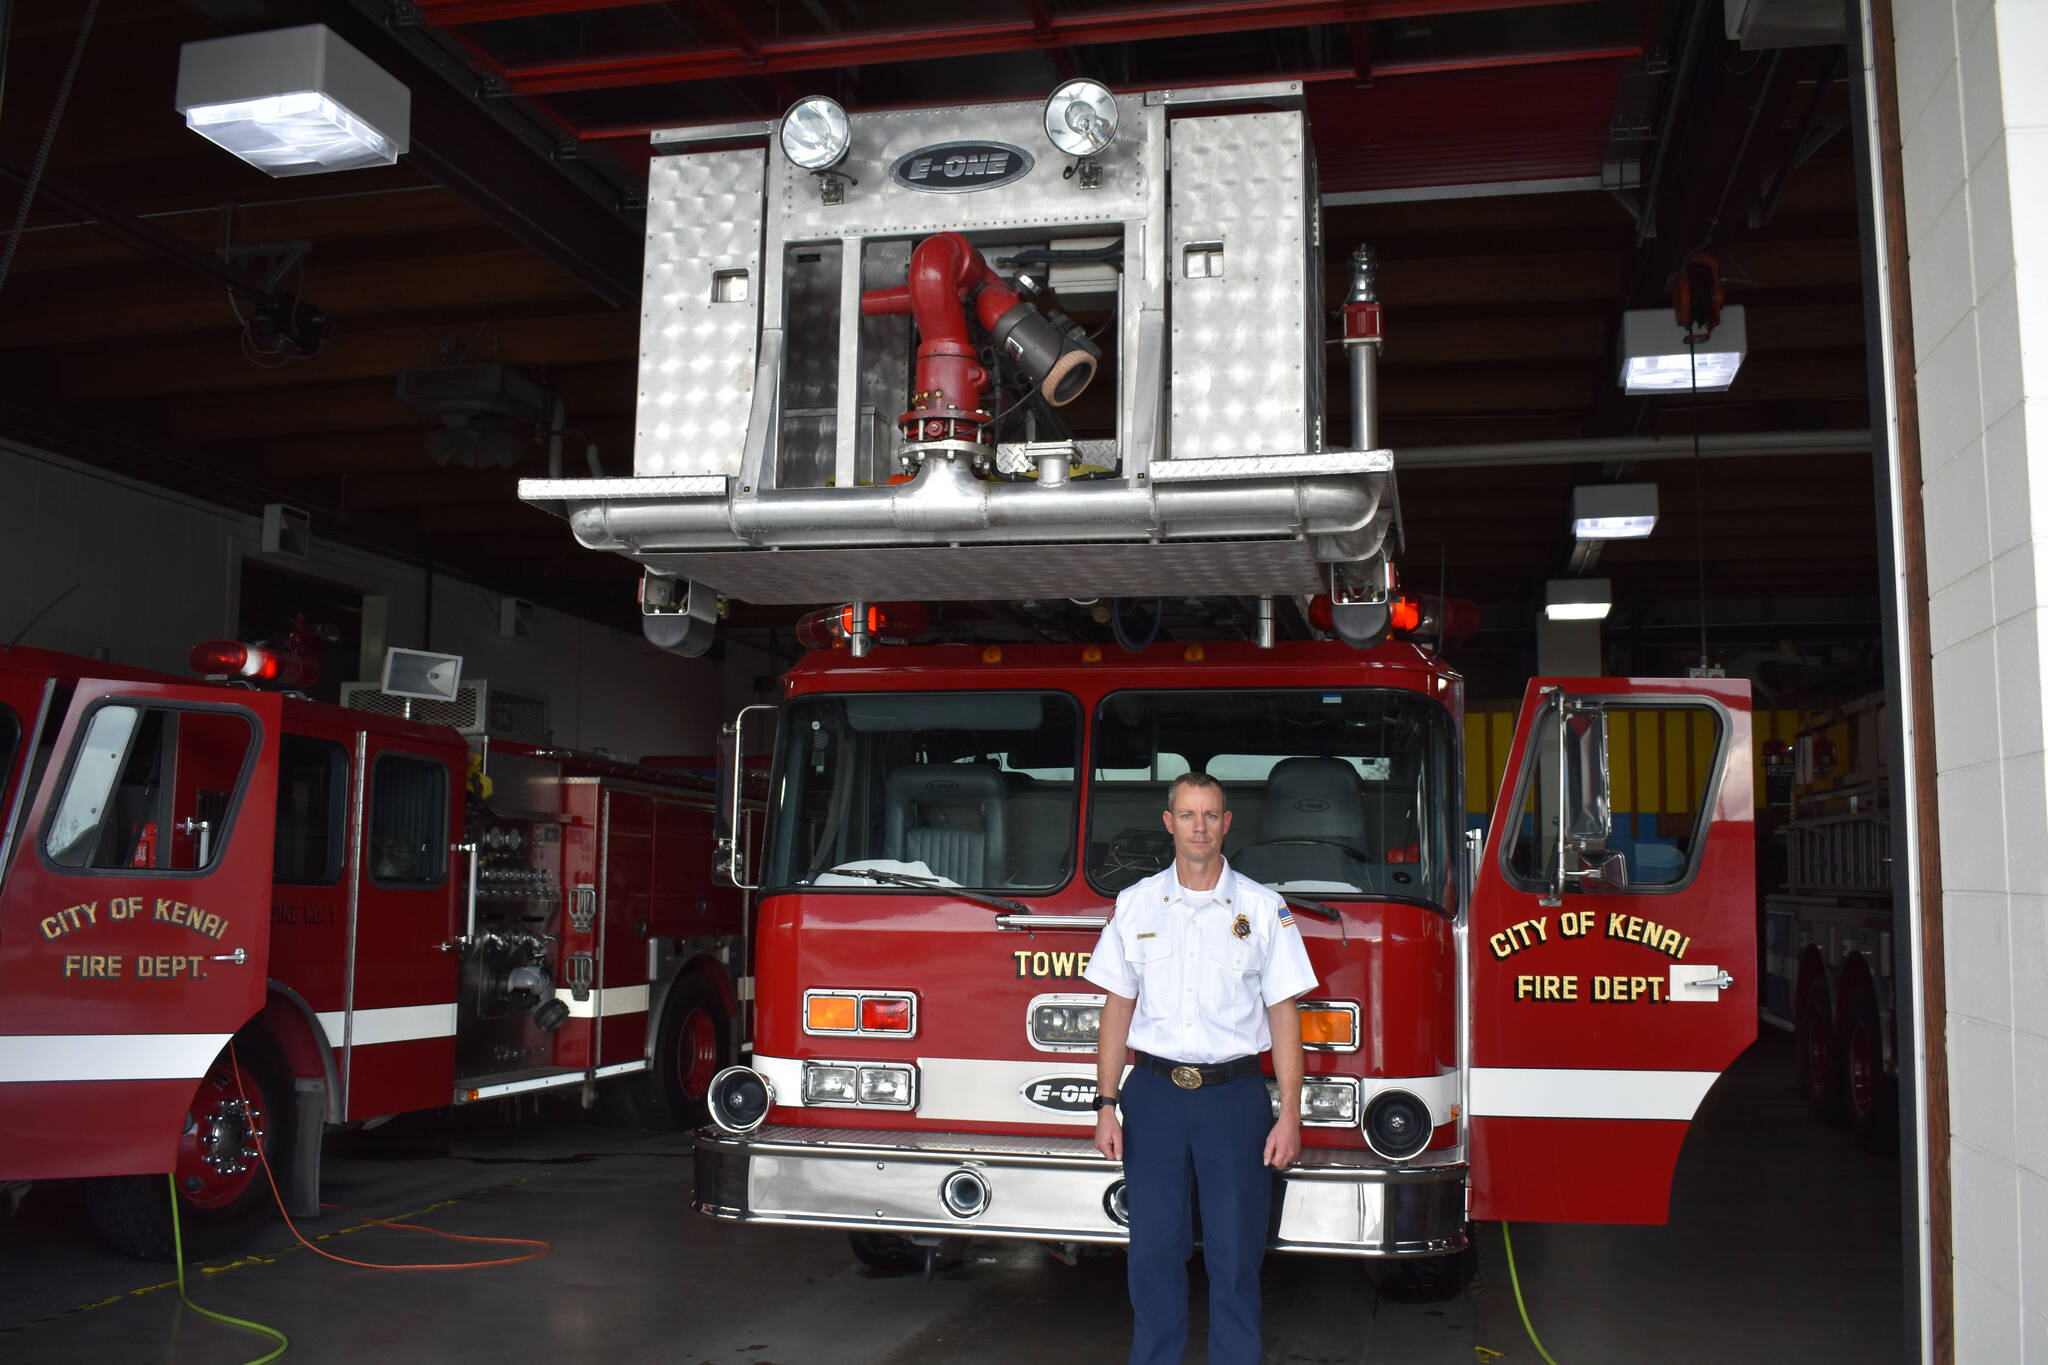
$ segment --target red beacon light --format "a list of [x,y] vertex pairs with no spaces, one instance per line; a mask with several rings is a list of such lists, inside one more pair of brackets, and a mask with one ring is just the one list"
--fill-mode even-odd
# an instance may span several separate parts
[[[930,611],[924,604],[915,602],[869,603],[866,609],[866,633],[871,641],[905,641],[924,635],[930,628]],[[847,648],[854,630],[856,610],[851,603],[814,610],[799,620],[795,629],[797,643],[807,649]]]
[[319,671],[317,661],[300,654],[231,641],[222,640],[202,643],[193,647],[187,658],[192,670],[209,678],[240,680],[292,687],[310,687],[318,681]]

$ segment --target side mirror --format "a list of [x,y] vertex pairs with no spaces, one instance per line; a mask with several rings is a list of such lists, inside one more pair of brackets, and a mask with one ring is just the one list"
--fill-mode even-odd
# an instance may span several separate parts
[[[1559,695],[1556,700],[1555,798],[1557,814],[1557,836],[1550,896],[1559,897],[1569,880],[1594,881],[1619,889],[1627,884],[1625,861],[1619,853],[1603,856],[1612,826],[1607,760],[1607,717],[1601,705]],[[1593,864],[1576,870],[1567,867],[1567,852],[1582,864]]]
[[1575,873],[1568,874],[1584,882],[1602,885],[1614,891],[1626,890],[1628,883],[1626,856],[1619,852],[1608,852],[1597,864]]
[[1607,728],[1605,711],[1596,704],[1576,703],[1566,699],[1559,729],[1560,745],[1560,770],[1564,784],[1561,829],[1566,840],[1580,849],[1603,847],[1612,830],[1607,760]]
[[[748,881],[747,854],[742,795],[748,752],[748,720],[760,712],[773,718],[778,708],[766,704],[743,707],[732,723],[721,727],[718,745],[717,791],[714,809],[714,873],[741,890],[756,890],[759,883]],[[774,727],[769,727],[771,746]]]

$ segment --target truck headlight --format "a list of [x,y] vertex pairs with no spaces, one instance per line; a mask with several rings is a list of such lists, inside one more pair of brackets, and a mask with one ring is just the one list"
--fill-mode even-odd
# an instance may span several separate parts
[[911,1068],[904,1066],[862,1066],[859,1071],[858,1093],[860,1104],[908,1108],[914,1106],[914,1077]]
[[836,101],[826,96],[814,95],[798,100],[782,117],[779,143],[786,158],[801,169],[815,172],[829,170],[843,160],[850,146],[850,124],[846,112]]
[[[1305,1077],[1302,1089],[1302,1121],[1305,1126],[1350,1126],[1358,1122],[1358,1082],[1353,1078]],[[1280,1094],[1277,1080],[1269,1077],[1266,1081],[1271,1109],[1275,1119],[1280,1115]]]
[[1107,997],[1099,995],[1048,995],[1035,998],[1029,1006],[1028,1035],[1034,1047],[1046,1051],[1095,1051],[1099,1040],[1101,1013]]
[[854,1107],[873,1106],[912,1109],[916,1102],[915,1068],[907,1064],[866,1064],[848,1061],[805,1061],[802,1071],[802,1098],[806,1105],[829,1107]]
[[1105,150],[1117,132],[1118,110],[1112,93],[1101,83],[1085,78],[1068,80],[1053,91],[1043,108],[1044,126],[1048,138],[1060,152],[1077,157],[1091,156]]
[[859,1075],[858,1068],[850,1065],[806,1063],[802,1075],[803,1100],[806,1105],[858,1104]]

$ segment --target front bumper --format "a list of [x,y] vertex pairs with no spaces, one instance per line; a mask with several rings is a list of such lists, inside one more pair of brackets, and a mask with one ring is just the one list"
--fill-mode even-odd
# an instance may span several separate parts
[[[989,1237],[1118,1244],[1128,1241],[1127,1231],[1110,1213],[1112,1191],[1122,1182],[1122,1165],[1103,1159],[1086,1139],[778,1127],[739,1136],[709,1128],[697,1134],[694,1208],[719,1219],[922,1235]],[[1396,1166],[1365,1152],[1309,1150],[1277,1181],[1268,1250],[1378,1257],[1429,1256],[1457,1252],[1465,1247],[1465,1162],[1429,1157]],[[987,1207],[973,1217],[955,1217],[940,1198],[942,1180],[962,1168],[978,1172],[989,1188]]]

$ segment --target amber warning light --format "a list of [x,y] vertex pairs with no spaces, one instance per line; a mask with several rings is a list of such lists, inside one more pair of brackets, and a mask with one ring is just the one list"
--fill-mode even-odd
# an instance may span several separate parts
[[231,641],[211,641],[194,646],[187,657],[191,670],[210,678],[269,683],[290,687],[310,687],[318,681],[319,671],[317,661],[299,654]]

